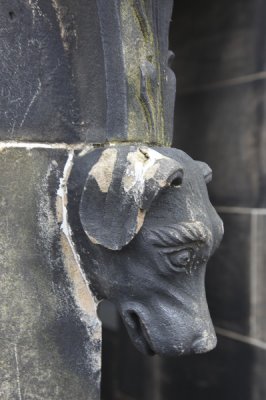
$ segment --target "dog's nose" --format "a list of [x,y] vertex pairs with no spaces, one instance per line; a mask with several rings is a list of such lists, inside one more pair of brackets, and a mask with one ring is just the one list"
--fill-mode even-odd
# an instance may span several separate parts
[[204,353],[208,352],[212,350],[216,347],[217,342],[217,338],[215,334],[213,333],[209,333],[208,331],[204,331],[202,335],[193,342],[192,347],[192,351],[197,354]]

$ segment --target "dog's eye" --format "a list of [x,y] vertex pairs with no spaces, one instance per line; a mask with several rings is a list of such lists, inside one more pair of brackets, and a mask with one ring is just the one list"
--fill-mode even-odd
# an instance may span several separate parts
[[172,269],[174,269],[176,271],[183,271],[191,266],[193,261],[194,256],[193,258],[194,253],[192,249],[185,249],[178,251],[171,254],[170,256],[170,260],[172,265]]

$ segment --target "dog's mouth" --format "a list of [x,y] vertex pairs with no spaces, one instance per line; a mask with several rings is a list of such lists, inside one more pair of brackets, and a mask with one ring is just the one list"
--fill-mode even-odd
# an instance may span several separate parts
[[138,349],[138,350],[147,355],[152,356],[156,354],[153,348],[147,329],[145,325],[141,319],[135,311],[128,311],[123,315],[123,319],[125,323],[126,327],[131,339],[135,345]]

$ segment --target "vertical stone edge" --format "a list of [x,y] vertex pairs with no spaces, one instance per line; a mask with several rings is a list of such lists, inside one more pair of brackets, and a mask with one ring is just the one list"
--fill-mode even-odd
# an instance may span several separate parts
[[89,400],[99,400],[101,379],[101,359],[102,337],[102,327],[97,315],[97,307],[98,303],[91,291],[87,280],[80,264],[80,258],[75,249],[75,246],[72,240],[72,232],[68,220],[68,214],[67,210],[68,196],[67,185],[73,164],[74,150],[68,152],[68,158],[64,168],[63,176],[60,180],[60,186],[57,193],[57,202],[56,207],[58,222],[61,223],[61,232],[60,241],[63,254],[65,269],[71,285],[72,293],[78,309],[81,322],[84,324],[88,335],[90,346],[87,350],[86,355],[88,359],[90,372],[92,376],[90,380],[96,384]]

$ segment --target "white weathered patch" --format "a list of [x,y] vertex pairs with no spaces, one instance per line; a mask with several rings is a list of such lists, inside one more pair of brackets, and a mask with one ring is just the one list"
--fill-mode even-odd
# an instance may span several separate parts
[[33,18],[33,25],[34,25],[36,21],[36,16],[41,17],[46,19],[46,17],[43,13],[38,3],[38,0],[28,0],[28,3],[31,9]]
[[15,141],[10,140],[6,141],[0,141],[0,152],[6,149],[20,148],[28,150],[37,149],[60,149],[70,151],[75,150],[80,151],[84,154],[94,148],[93,145],[89,144],[79,143],[74,144],[60,143],[53,143],[37,142],[33,142]]
[[73,164],[74,150],[69,155],[66,165],[65,165],[63,177],[60,181],[60,186],[57,192],[57,215],[59,216],[61,224],[61,242],[64,258],[64,263],[68,277],[71,283],[73,295],[80,314],[80,318],[86,327],[89,340],[90,346],[87,350],[87,354],[91,369],[100,379],[101,361],[101,353],[100,346],[102,334],[101,333],[101,324],[97,316],[97,309],[98,301],[93,295],[89,287],[89,284],[87,280],[80,264],[80,258],[76,251],[72,238],[72,234],[70,226],[68,222],[67,205],[68,198],[67,191],[67,184]]
[[189,218],[193,221],[197,221],[201,219],[201,216],[205,214],[206,213],[205,209],[205,205],[197,198],[193,192],[192,192],[188,194],[186,198],[186,207]]
[[20,379],[20,374],[19,361],[17,348],[17,344],[15,344],[14,347],[15,356],[16,368],[16,372],[17,388],[19,400],[22,400],[21,388]]
[[129,152],[127,158],[128,164],[122,182],[125,192],[131,191],[136,201],[138,199],[141,193],[143,193],[146,181],[153,178],[158,170],[159,166],[158,161],[167,157],[165,157],[156,151],[147,147],[141,147],[133,152]]
[[[69,49],[69,43],[68,39],[69,34],[66,28],[65,28],[63,12],[62,11],[62,7],[58,4],[58,0],[51,0],[51,3],[55,11],[57,20],[58,22],[60,34],[63,46],[65,51],[68,51]],[[73,29],[71,33],[73,34]]]
[[87,233],[86,233],[89,239],[92,243],[96,245],[100,244],[95,238]]
[[[48,183],[51,175],[56,173],[56,169],[53,159],[47,167],[47,171],[40,181],[40,191],[42,195],[40,196],[39,205],[37,216],[39,225],[41,229],[40,231],[41,233],[43,245],[46,248],[50,263],[53,264],[53,260],[51,256],[51,247],[57,235],[57,222],[55,214],[54,216],[53,208],[51,203],[51,199],[48,195],[49,191],[49,185]],[[27,156],[30,157],[32,156],[32,151],[27,148]]]
[[104,150],[101,156],[96,164],[94,165],[89,173],[90,176],[93,176],[97,183],[102,193],[107,193],[111,184],[113,175],[113,172],[117,158],[117,150],[114,148],[109,148],[105,150]]
[[138,211],[137,222],[136,231],[136,235],[139,232],[143,225],[146,213],[145,210],[143,210],[139,209]]

